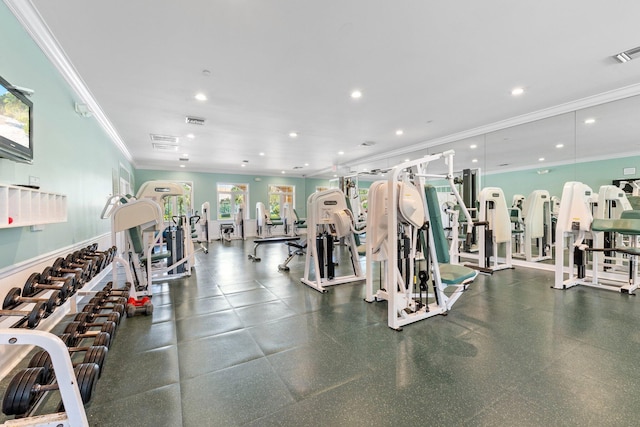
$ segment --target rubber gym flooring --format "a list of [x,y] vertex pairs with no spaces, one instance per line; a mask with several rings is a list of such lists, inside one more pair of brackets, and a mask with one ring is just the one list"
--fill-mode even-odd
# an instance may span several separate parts
[[200,253],[192,277],[154,284],[154,316],[123,319],[87,414],[92,426],[385,426],[406,425],[475,426],[636,426],[640,415],[640,369],[636,360],[640,352],[640,298],[582,287],[563,291],[550,289],[553,273],[521,268],[478,277],[449,313],[406,326],[400,333],[386,327],[386,302],[365,303],[363,283],[338,285],[323,295],[299,282],[304,266],[304,256],[292,260],[288,274],[277,270],[287,251],[281,244],[263,245],[257,250],[263,261],[254,264],[246,258],[253,246],[251,242],[211,243],[209,255]]

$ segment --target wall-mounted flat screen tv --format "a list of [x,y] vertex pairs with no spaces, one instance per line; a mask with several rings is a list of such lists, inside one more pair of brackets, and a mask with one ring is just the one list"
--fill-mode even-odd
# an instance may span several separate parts
[[23,93],[1,77],[0,78],[0,156],[9,159],[20,162],[31,163],[33,159],[33,131],[32,127],[33,119],[33,104]]

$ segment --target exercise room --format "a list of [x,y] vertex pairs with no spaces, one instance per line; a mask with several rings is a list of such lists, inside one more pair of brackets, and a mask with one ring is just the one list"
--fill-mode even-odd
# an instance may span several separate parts
[[4,0],[0,3],[0,298],[0,426],[322,426],[635,426],[640,415],[640,342],[633,326],[640,321],[640,58],[639,4],[540,1],[526,5],[500,1],[441,3],[418,1],[347,0],[342,2],[258,1],[111,2]]

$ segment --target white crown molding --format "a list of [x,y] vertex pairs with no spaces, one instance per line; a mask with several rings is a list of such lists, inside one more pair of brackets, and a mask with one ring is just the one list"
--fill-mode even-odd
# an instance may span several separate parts
[[6,5],[60,73],[80,99],[80,103],[86,104],[95,118],[111,140],[127,159],[135,166],[134,159],[120,136],[104,112],[55,38],[34,5],[30,0],[3,0]]
[[[342,166],[352,167],[364,163],[372,162],[406,154],[444,144],[478,136],[519,125],[524,124],[591,107],[635,96],[640,94],[640,83],[624,87],[544,109],[514,117],[449,135],[400,148],[392,151],[361,158],[344,163]],[[331,172],[329,168],[313,174],[318,175]]]

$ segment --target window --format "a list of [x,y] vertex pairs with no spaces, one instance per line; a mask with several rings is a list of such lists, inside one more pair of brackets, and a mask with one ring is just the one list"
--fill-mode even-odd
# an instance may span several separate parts
[[243,217],[247,219],[247,211],[246,207],[248,203],[248,196],[249,188],[248,184],[217,183],[218,203],[218,220],[233,220],[235,215],[239,212],[240,208],[244,207]]
[[174,216],[184,216],[192,212],[193,188],[192,182],[181,182],[177,182],[183,186],[184,194],[180,196],[168,196],[164,198],[164,216],[165,221],[170,222]]
[[281,219],[282,206],[287,202],[293,208],[295,207],[294,196],[295,190],[295,186],[279,185],[268,185],[269,207],[270,219]]
[[367,212],[368,206],[368,188],[363,189],[359,187],[358,191],[359,203],[361,211],[361,213],[363,213]]

